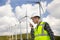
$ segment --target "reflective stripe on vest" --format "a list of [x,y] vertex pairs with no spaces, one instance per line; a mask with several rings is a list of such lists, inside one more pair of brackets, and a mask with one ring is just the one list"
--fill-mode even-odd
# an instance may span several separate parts
[[35,37],[40,36],[49,36],[46,34],[37,34],[39,35],[35,35]]

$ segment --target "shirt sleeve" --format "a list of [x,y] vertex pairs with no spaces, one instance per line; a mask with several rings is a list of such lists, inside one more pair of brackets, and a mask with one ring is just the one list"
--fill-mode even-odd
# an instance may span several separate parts
[[46,21],[44,29],[47,30],[48,34],[49,35],[51,40],[55,40],[54,35],[54,34],[51,29],[48,23]]
[[34,30],[35,29],[31,28],[31,37],[33,40],[34,36]]

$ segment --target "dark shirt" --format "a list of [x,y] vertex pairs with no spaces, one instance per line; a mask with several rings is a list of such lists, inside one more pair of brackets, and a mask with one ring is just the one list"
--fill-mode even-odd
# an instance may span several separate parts
[[35,29],[31,28],[31,39],[33,40],[34,38],[34,30]]
[[[51,40],[55,40],[54,35],[54,34],[51,29],[48,23],[46,22],[45,21],[44,31],[45,29],[48,33],[48,35],[49,35]],[[31,34],[32,40],[34,37],[34,30],[35,29],[31,28]]]
[[54,35],[54,34],[51,29],[48,23],[46,22],[45,21],[45,25],[44,29],[48,32],[48,36],[49,35],[51,40],[55,40]]

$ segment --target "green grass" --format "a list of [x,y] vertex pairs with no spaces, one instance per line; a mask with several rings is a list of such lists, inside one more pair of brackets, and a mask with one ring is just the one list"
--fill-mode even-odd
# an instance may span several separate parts
[[60,36],[55,36],[55,40],[60,40]]
[[8,40],[7,36],[0,36],[0,40]]
[[[12,37],[10,36],[0,36],[0,40],[10,40],[8,39]],[[55,36],[55,40],[60,40],[60,36]],[[22,36],[24,40],[26,39],[26,34],[23,34]],[[30,33],[28,37],[30,40],[31,38]],[[20,35],[17,35],[18,39],[20,39]],[[14,40],[15,40],[15,34],[14,36]]]

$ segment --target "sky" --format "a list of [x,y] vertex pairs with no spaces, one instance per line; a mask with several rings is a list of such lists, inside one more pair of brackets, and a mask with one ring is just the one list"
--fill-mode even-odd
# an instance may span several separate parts
[[[31,15],[36,13],[39,14],[39,5],[35,3],[31,3],[33,2],[37,2],[40,0],[0,0],[0,36],[6,35],[19,34],[21,33],[19,32],[25,33],[27,33],[26,29],[27,31],[26,27],[27,29],[28,28],[28,33],[30,33],[30,30],[29,23],[32,23],[35,29],[36,25],[36,24],[33,23],[31,19],[30,20]],[[40,11],[41,9],[41,13],[42,17],[41,15],[43,21],[44,21],[48,22],[51,28],[54,33],[54,35],[59,36],[60,36],[60,22],[59,24],[60,20],[60,10],[59,12],[60,6],[60,1],[58,0],[42,0],[41,3],[41,4],[43,8],[44,12],[43,12],[41,8]],[[27,19],[27,25],[26,22],[26,18],[23,18],[26,16],[26,12],[28,16]],[[21,32],[20,30],[21,27]],[[23,31],[24,29],[24,32]],[[27,27],[27,26],[28,26],[28,27]]]

